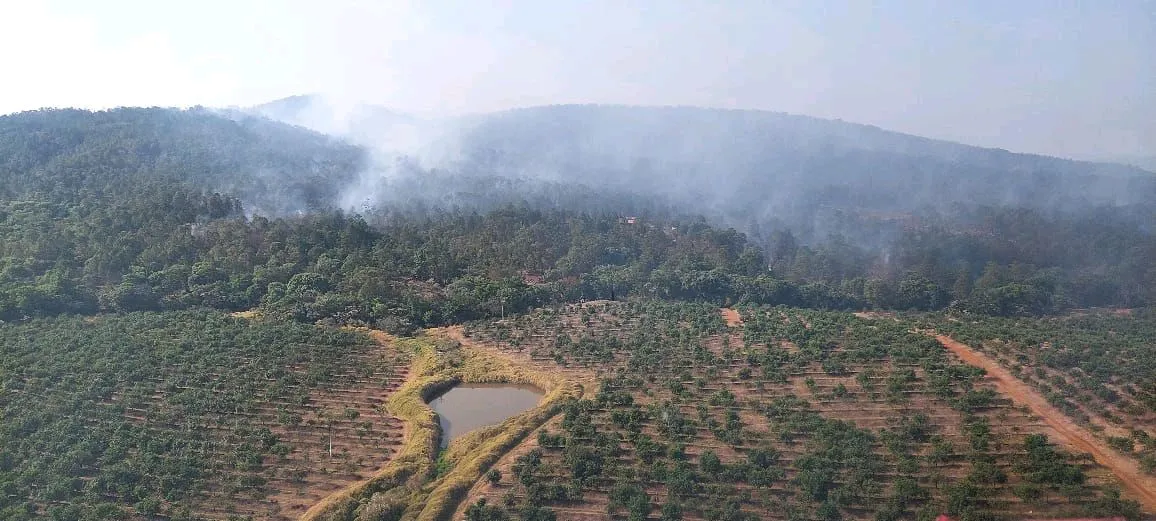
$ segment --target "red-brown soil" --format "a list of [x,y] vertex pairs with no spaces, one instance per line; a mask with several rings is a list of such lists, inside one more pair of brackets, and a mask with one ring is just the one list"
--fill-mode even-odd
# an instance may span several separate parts
[[742,319],[740,314],[738,311],[731,308],[721,308],[721,314],[729,327],[738,327],[742,325]]
[[1054,430],[1058,437],[1057,441],[1073,450],[1089,453],[1101,465],[1110,469],[1119,480],[1126,493],[1143,505],[1146,510],[1156,511],[1156,477],[1144,474],[1136,462],[1115,452],[1102,441],[1054,407],[1040,394],[989,357],[945,335],[936,335],[937,340],[965,363],[986,370],[989,381],[994,384],[997,390],[1018,404],[1026,406]]

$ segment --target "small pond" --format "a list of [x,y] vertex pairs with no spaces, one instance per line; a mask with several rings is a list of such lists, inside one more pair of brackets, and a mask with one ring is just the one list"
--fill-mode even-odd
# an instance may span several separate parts
[[461,435],[483,426],[498,424],[506,419],[536,406],[543,395],[542,391],[533,386],[509,384],[462,384],[453,388],[431,401],[429,405],[438,415],[442,430],[441,447],[446,447],[450,441]]

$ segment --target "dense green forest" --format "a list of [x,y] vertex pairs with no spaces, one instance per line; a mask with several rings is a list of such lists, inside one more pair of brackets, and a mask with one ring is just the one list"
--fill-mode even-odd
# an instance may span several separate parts
[[824,281],[863,298],[867,306],[896,309],[941,309],[949,307],[958,312],[999,316],[1047,314],[1082,307],[1144,307],[1156,302],[1156,240],[1151,228],[1156,219],[1156,208],[1128,208],[1104,207],[1075,214],[1050,213],[1022,208],[982,207],[968,210],[958,209],[953,215],[913,220],[880,255],[838,236],[818,246],[801,247],[789,232],[777,232],[769,238],[773,272],[794,280]]
[[[143,187],[154,186],[154,192],[172,191],[174,182],[195,190],[243,195],[251,210],[287,213],[314,210],[330,206],[338,190],[366,161],[363,151],[329,137],[261,119],[228,114],[201,108],[180,111],[169,109],[123,108],[110,111],[39,110],[0,117],[0,192],[6,200],[32,199],[60,203],[84,203],[88,207],[114,204],[143,199],[162,207],[170,205],[169,214],[189,221],[196,216],[181,199],[171,200],[151,193]],[[211,217],[226,215],[231,208],[216,208]]]

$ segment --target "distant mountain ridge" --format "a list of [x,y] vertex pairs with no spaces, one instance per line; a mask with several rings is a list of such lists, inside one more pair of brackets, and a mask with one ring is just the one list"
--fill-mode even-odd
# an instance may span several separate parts
[[[824,240],[831,232],[875,244],[900,227],[941,213],[986,206],[1025,208],[1053,214],[1075,214],[1102,206],[1120,208],[1143,229],[1151,230],[1156,189],[1156,175],[1136,167],[1069,160],[974,147],[891,132],[865,125],[768,112],[693,108],[558,105],[431,120],[372,106],[320,104],[317,97],[299,95],[249,109],[117,109],[108,111],[44,110],[0,117],[0,171],[5,191],[19,194],[34,186],[50,187],[61,173],[86,176],[111,165],[130,164],[141,175],[165,175],[241,198],[249,210],[272,216],[323,208],[394,211],[403,208],[487,208],[522,203],[584,211],[697,215],[757,236],[778,229],[792,229],[804,241]],[[327,129],[336,139],[310,131]]]
[[[1156,174],[1128,165],[1079,161],[972,146],[892,132],[872,126],[774,112],[686,107],[647,107],[595,105],[558,105],[524,108],[435,120],[423,120],[369,105],[329,115],[328,119],[346,121],[344,137],[377,150],[381,161],[362,183],[389,182],[399,177],[390,158],[404,157],[410,166],[459,176],[519,179],[528,182],[577,183],[606,190],[651,195],[744,230],[783,224],[820,238],[833,230],[830,223],[851,214],[920,213],[958,206],[1016,206],[1053,212],[1100,206],[1129,206],[1156,201]],[[294,97],[253,108],[254,112],[286,122],[326,131],[312,122],[329,106],[319,97]]]
[[1116,155],[1112,156],[1107,156],[1099,158],[1089,158],[1088,161],[1098,161],[1114,163],[1133,166],[1139,168],[1152,172],[1156,172],[1156,155]]
[[[693,115],[697,123],[716,124],[701,116],[708,114],[730,118],[732,123],[744,124],[759,120],[779,120],[780,130],[790,130],[795,138],[800,140],[827,139],[831,144],[871,150],[883,150],[911,155],[930,155],[941,157],[968,155],[971,160],[985,160],[991,165],[1004,165],[1018,161],[1047,162],[1049,168],[1075,173],[1092,172],[1099,175],[1156,175],[1156,157],[1129,156],[1094,159],[1070,159],[1037,154],[1012,152],[1001,148],[982,147],[888,130],[872,125],[765,110],[707,108],[691,106],[647,106],[592,104],[571,104],[532,106],[432,120],[424,119],[377,105],[363,103],[343,105],[332,103],[316,93],[286,97],[252,107],[248,111],[279,121],[309,128],[320,132],[331,133],[312,120],[319,119],[344,122],[346,126],[359,129],[400,124],[415,125],[443,124],[454,121],[459,126],[480,126],[503,120],[515,119],[537,113],[543,116],[570,118],[566,122],[575,123],[574,116],[582,112],[630,112]],[[644,116],[634,121],[656,120]]]

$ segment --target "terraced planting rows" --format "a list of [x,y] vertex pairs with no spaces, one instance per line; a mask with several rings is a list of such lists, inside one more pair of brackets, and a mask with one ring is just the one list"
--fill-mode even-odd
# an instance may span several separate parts
[[1092,513],[1139,516],[1138,504],[1119,498],[1111,475],[1088,458],[1065,453],[1048,441],[1049,427],[994,393],[979,371],[956,361],[936,341],[893,321],[866,321],[844,314],[777,308],[743,308],[741,326],[728,327],[716,308],[688,303],[600,303],[543,310],[502,321],[471,324],[465,330],[471,341],[510,353],[536,367],[596,375],[601,389],[594,397],[568,404],[563,415],[503,461],[472,494],[466,518],[589,519],[606,517],[681,519],[927,519],[944,512],[966,519],[1031,518]]
[[1146,472],[1156,476],[1156,310],[1139,311],[1126,313],[1102,311],[1063,317],[1006,319],[990,317],[956,320],[928,317],[924,324],[950,334],[996,360],[1018,378],[1037,389],[1049,402],[1072,418],[1097,431],[1119,453],[1137,460]]
[[381,405],[404,378],[408,363],[359,333],[290,323],[252,321],[209,311],[45,320],[0,327],[0,377],[3,387],[0,403],[0,519],[141,519],[159,516],[174,519],[294,519],[322,497],[378,471],[401,445],[401,422],[382,413]]

